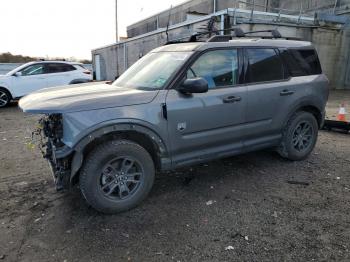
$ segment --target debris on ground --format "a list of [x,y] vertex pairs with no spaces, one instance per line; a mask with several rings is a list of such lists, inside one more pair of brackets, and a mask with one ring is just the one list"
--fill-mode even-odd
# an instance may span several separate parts
[[234,250],[234,247],[232,246],[229,246],[225,247],[225,250]]
[[249,237],[246,235],[240,233],[236,233],[230,236],[232,237],[230,238],[235,239],[237,237],[239,237],[247,241],[249,240]]
[[28,185],[28,182],[24,181],[18,183],[16,183],[15,186],[20,187],[24,187]]
[[186,176],[183,180],[183,184],[184,186],[188,186],[190,183],[194,178],[194,176]]
[[207,207],[208,206],[213,204],[217,201],[214,200],[210,200],[206,202]]
[[302,181],[298,181],[288,180],[287,183],[297,185],[301,185],[308,186],[311,184],[308,182]]

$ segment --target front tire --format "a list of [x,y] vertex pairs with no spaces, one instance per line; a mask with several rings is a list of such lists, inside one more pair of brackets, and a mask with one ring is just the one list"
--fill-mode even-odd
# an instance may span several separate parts
[[2,88],[0,88],[0,108],[5,107],[10,103],[11,99],[11,94],[6,90]]
[[278,153],[283,157],[290,160],[296,161],[303,160],[308,157],[314,148],[317,141],[318,133],[318,124],[316,118],[311,113],[302,111],[303,112],[298,112],[291,117],[283,131],[282,141],[278,149]]
[[80,186],[83,196],[90,205],[97,210],[104,213],[117,213],[131,209],[135,207],[147,197],[154,183],[155,171],[153,160],[148,152],[141,146],[131,141],[125,140],[113,140],[104,143],[96,147],[88,156],[82,168],[80,176]]

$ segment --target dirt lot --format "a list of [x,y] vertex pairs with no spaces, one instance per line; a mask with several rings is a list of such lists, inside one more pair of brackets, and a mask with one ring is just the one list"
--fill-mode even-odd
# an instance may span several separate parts
[[[308,160],[301,162],[287,162],[272,152],[264,151],[226,159],[173,172],[159,174],[150,196],[140,207],[119,215],[108,216],[99,214],[86,205],[77,188],[70,193],[58,193],[54,191],[50,173],[46,163],[37,150],[30,150],[25,144],[35,124],[35,117],[22,114],[15,105],[1,110],[0,137],[0,260],[7,261],[218,261],[350,261],[350,135],[322,131],[315,151]],[[304,185],[287,183],[290,181],[304,182]],[[233,248],[225,250],[229,245]]]

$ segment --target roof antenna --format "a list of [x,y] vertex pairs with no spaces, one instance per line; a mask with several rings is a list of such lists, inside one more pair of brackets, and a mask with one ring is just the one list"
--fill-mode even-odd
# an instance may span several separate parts
[[170,21],[172,8],[172,4],[169,10],[169,13],[167,25],[166,30],[167,42],[169,42],[169,34],[168,33]]

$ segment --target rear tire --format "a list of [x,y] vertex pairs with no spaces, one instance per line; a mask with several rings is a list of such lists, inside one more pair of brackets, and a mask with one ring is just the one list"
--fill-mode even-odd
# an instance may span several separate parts
[[311,113],[302,111],[303,112],[298,112],[291,117],[283,131],[283,135],[281,143],[277,151],[283,157],[290,160],[297,161],[307,158],[314,148],[317,141],[318,133],[318,124],[316,118]]
[[125,140],[113,140],[104,143],[96,147],[87,157],[80,174],[80,188],[83,195],[86,200],[92,207],[101,212],[110,214],[125,211],[134,208],[144,200],[149,193],[154,183],[155,171],[153,160],[148,152],[141,146],[131,141]]
[[12,98],[11,95],[6,89],[0,88],[0,108],[5,107],[9,104]]

